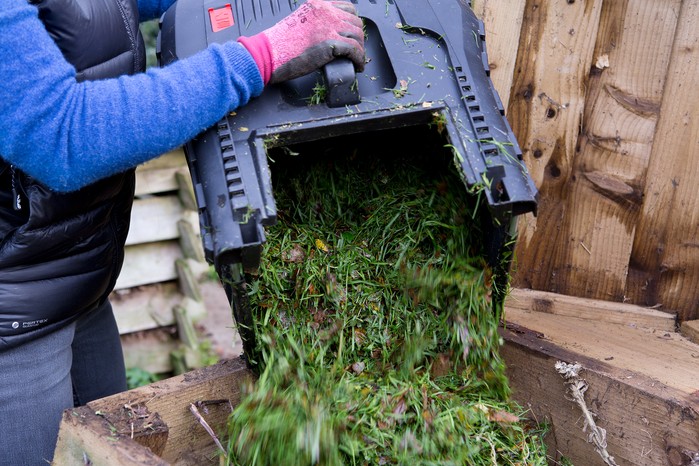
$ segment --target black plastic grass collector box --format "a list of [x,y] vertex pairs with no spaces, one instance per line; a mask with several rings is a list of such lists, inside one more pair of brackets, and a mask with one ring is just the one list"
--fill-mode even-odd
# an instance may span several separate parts
[[[494,219],[504,224],[514,216],[535,210],[537,192],[521,160],[521,152],[504,114],[502,105],[489,77],[483,25],[466,3],[458,0],[354,0],[365,26],[367,63],[364,72],[356,73],[348,60],[337,60],[319,71],[283,84],[269,87],[257,98],[190,142],[185,147],[199,205],[205,249],[209,260],[219,266],[241,262],[246,270],[254,270],[259,264],[260,245],[264,242],[264,226],[274,224],[277,213],[266,156],[267,148],[350,134],[360,137],[366,132],[439,122],[468,186],[485,184],[488,203]],[[234,2],[203,0],[179,0],[161,19],[158,53],[161,66],[191,55],[211,44],[261,32],[282,19],[303,2],[241,0]],[[218,17],[228,18],[224,24],[213,22]]]

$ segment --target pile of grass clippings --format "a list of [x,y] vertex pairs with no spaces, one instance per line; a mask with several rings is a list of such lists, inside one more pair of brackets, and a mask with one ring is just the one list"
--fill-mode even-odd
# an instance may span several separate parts
[[485,262],[477,193],[469,193],[449,157],[432,148],[407,145],[393,151],[398,155],[380,154],[375,146],[359,147],[347,140],[338,143],[354,149],[331,151],[312,150],[314,156],[278,153],[272,166],[279,224],[269,229],[260,274],[249,282],[249,297],[255,313],[260,375],[230,416],[226,462],[235,465],[546,465],[541,434],[520,420],[520,410],[509,401],[509,389],[499,351],[498,318],[491,302],[493,277]]

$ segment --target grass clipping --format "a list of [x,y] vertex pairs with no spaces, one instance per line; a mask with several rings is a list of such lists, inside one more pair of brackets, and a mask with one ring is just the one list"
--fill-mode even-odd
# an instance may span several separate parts
[[250,280],[248,294],[256,316],[260,375],[229,418],[226,463],[237,465],[511,465],[547,464],[540,435],[521,422],[519,409],[508,401],[509,390],[498,348],[501,344],[490,297],[492,278],[485,262],[479,223],[478,193],[468,193],[452,164],[443,157],[369,157],[356,150],[348,155],[332,153],[313,158],[290,156],[285,164],[272,165],[280,222],[269,230],[260,274]]

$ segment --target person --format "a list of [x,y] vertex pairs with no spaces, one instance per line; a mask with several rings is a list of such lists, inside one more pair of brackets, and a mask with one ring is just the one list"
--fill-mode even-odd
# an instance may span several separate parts
[[134,167],[181,145],[261,93],[264,87],[307,74],[338,56],[350,57],[358,71],[365,65],[362,23],[352,3],[338,0],[308,0],[280,22],[257,35],[210,46],[195,55],[162,68],[145,68],[143,40],[138,30],[139,21],[159,17],[175,0],[2,0],[0,10],[0,242],[0,465],[40,465],[52,461],[62,411],[126,389],[124,365],[118,332],[108,299],[121,267],[134,190]]

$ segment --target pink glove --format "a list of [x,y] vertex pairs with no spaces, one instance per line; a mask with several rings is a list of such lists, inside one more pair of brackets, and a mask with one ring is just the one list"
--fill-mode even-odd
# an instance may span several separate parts
[[354,64],[358,72],[364,69],[364,40],[363,25],[353,4],[342,0],[308,0],[295,11],[272,27],[252,37],[241,37],[237,40],[243,44],[251,54],[259,68],[265,83],[277,83],[305,75],[323,66],[337,57],[348,57]]

